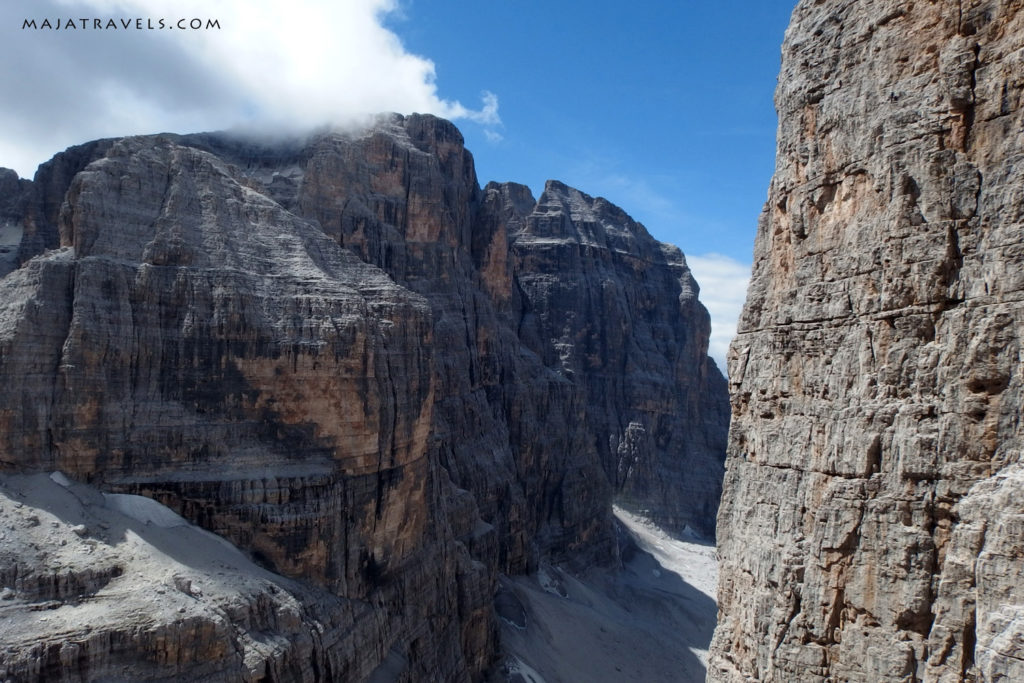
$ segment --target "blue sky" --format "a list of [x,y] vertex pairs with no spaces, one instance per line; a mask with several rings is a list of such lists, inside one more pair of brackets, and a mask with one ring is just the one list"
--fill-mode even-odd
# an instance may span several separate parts
[[608,3],[571,1],[534,3],[500,0],[484,2],[409,0],[387,22],[411,52],[426,55],[435,63],[437,81],[445,97],[471,103],[485,90],[498,96],[501,126],[464,123],[461,128],[476,159],[479,180],[515,180],[540,193],[546,179],[554,178],[620,205],[659,239],[682,247],[701,288],[701,298],[712,314],[713,329],[710,352],[724,371],[726,353],[745,294],[757,221],[774,166],[776,118],[772,99],[779,67],[781,42],[796,0],[744,0]]
[[764,201],[774,162],[776,119],[772,101],[783,35],[794,0],[600,3],[571,1],[535,3],[501,0],[480,2],[411,0],[388,23],[411,52],[427,56],[436,63],[437,81],[444,96],[466,102],[476,101],[483,89],[495,93],[500,100],[501,142],[489,142],[481,125],[463,125],[468,145],[475,154],[480,180],[516,180],[539,192],[547,178],[555,178],[620,205],[658,237],[694,254],[719,253],[749,263],[757,216]]
[[[511,180],[527,184],[538,194],[546,179],[554,178],[620,205],[659,239],[681,246],[701,287],[701,298],[713,315],[712,354],[721,365],[745,292],[757,219],[773,168],[776,122],[772,101],[783,34],[795,0],[740,0],[613,3],[439,0],[169,0],[7,0],[0,4],[0,41],[9,57],[0,75],[0,164],[31,178],[37,165],[66,147],[99,137],[236,128],[292,132],[326,124],[351,127],[380,111],[431,112],[456,121],[475,155],[480,182]],[[109,19],[173,23],[194,17],[218,20],[214,30],[25,30],[24,20]]]

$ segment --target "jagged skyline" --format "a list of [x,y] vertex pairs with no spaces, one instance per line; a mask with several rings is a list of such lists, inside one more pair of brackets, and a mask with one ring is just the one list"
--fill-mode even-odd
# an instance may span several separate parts
[[431,112],[458,122],[475,156],[481,180],[518,180],[538,194],[550,176],[620,205],[659,238],[683,248],[709,303],[714,325],[711,353],[721,367],[746,287],[756,223],[773,164],[775,119],[771,100],[781,38],[793,1],[730,2],[704,6],[605,8],[574,2],[545,7],[543,15],[505,1],[481,7],[464,2],[430,4],[408,0],[361,0],[339,4],[308,0],[283,6],[267,2],[159,2],[135,0],[48,0],[6,3],[0,10],[0,34],[20,64],[0,74],[0,164],[31,178],[36,165],[70,145],[101,137],[169,131],[184,133],[243,125],[268,130],[297,129],[328,121],[350,125],[372,111]]

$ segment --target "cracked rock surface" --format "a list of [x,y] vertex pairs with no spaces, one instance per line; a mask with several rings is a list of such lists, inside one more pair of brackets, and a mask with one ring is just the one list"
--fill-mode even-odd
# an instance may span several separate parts
[[[149,652],[152,628],[179,652],[129,676],[133,680],[480,680],[495,662],[498,632],[492,602],[499,572],[522,575],[547,562],[576,566],[612,566],[618,561],[610,509],[613,498],[667,526],[711,536],[721,481],[728,413],[724,379],[707,355],[708,317],[680,250],[662,245],[611,203],[550,181],[539,200],[517,184],[478,186],[472,159],[456,127],[435,117],[389,115],[364,131],[322,132],[302,139],[256,142],[223,134],[142,136],[98,141],[67,150],[40,168],[31,184],[0,173],[1,215],[20,230],[13,271],[0,276],[0,470],[9,473],[54,473],[113,495],[146,496],[234,545],[262,570],[300,587],[289,592],[300,605],[286,627],[239,612],[223,618],[199,615],[194,626],[230,649],[183,658],[180,623],[159,620],[127,631],[105,621],[103,646],[82,645],[64,665],[68,680],[117,679],[120,661],[108,652]],[[84,601],[99,579],[41,557],[11,569],[14,582],[36,564],[49,600]],[[3,654],[14,678],[54,665],[25,636]],[[111,587],[133,571],[130,563],[98,545]],[[201,573],[170,581],[179,593],[210,592]],[[245,589],[260,606],[273,604],[262,583]],[[60,634],[34,623],[25,633],[56,642]],[[84,529],[54,539],[88,538],[93,527],[83,518]],[[49,538],[18,540],[48,553]],[[37,600],[13,584],[16,600]],[[230,612],[230,590],[216,603]]]
[[379,608],[366,603],[345,600],[324,590],[276,575],[257,565],[231,544],[193,525],[152,499],[122,494],[107,495],[88,485],[74,483],[59,475],[0,475],[0,604],[0,676],[5,680],[104,681],[173,680],[175,672],[185,672],[194,681],[343,680],[361,676],[367,664],[342,654],[364,648],[374,653],[375,619],[380,619]]
[[753,276],[729,362],[733,417],[718,534],[722,561],[719,588],[720,617],[712,647],[709,680],[896,681],[1020,680],[1024,644],[1024,549],[1021,542],[1021,340],[1024,312],[1024,4],[1003,0],[953,0],[908,3],[883,0],[805,0],[796,7],[786,36],[776,100],[780,120],[776,170],[758,228]]

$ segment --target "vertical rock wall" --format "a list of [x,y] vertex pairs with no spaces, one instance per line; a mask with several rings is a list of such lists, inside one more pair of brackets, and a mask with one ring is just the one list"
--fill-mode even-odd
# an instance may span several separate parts
[[[233,635],[243,663],[182,662],[153,670],[179,679],[210,671],[209,680],[250,680],[263,669],[303,681],[323,676],[362,681],[378,667],[401,680],[478,680],[495,659],[497,630],[491,603],[498,572],[528,573],[542,561],[608,566],[618,559],[609,506],[613,496],[668,523],[712,533],[727,426],[724,380],[707,356],[708,318],[680,251],[657,242],[619,209],[553,182],[538,203],[521,185],[478,186],[471,157],[456,127],[432,116],[384,116],[368,131],[323,133],[301,140],[256,143],[222,135],[154,136],[92,142],[54,157],[14,199],[24,232],[16,270],[0,279],[0,466],[6,472],[60,472],[100,489],[155,498],[187,519],[232,541],[261,566],[300,583],[279,582],[291,599],[261,581],[256,606],[298,602],[288,633],[323,633],[312,639],[249,638],[248,623],[275,624],[242,605],[223,622],[215,608],[199,624]],[[152,650],[147,628],[158,628],[176,652],[189,637],[181,620],[125,630],[116,622],[116,652],[95,637],[66,657],[85,678],[112,676],[127,659],[168,659]],[[43,628],[8,660],[8,675],[66,670],[60,632]],[[0,569],[26,585],[53,583],[64,569],[45,558],[26,563],[12,553]],[[58,611],[106,597],[72,592],[51,606]],[[12,605],[31,613],[33,597],[14,590]],[[20,541],[38,548],[37,531]],[[102,590],[117,591],[117,575]]]
[[615,205],[550,180],[535,207],[510,228],[512,264],[523,299],[518,330],[525,344],[550,366],[582,388],[589,443],[599,456],[618,503],[678,532],[689,527],[711,538],[714,532],[710,522],[718,505],[722,475],[720,455],[725,449],[723,426],[729,422],[724,380],[706,353],[711,320],[697,299],[697,286],[679,249],[652,241],[644,229]]
[[[391,646],[417,653],[413,668],[458,680],[479,672],[488,662],[464,655],[459,639],[460,609],[471,610],[489,601],[485,580],[476,579],[467,555],[455,547],[443,513],[438,513],[437,469],[426,456],[433,409],[430,309],[425,301],[339,247],[314,224],[298,218],[247,185],[249,179],[213,155],[163,139],[131,138],[116,142],[70,179],[56,221],[61,247],[31,260],[1,281],[5,295],[0,306],[0,372],[5,380],[0,406],[0,459],[8,471],[57,471],[104,488],[152,496],[239,546],[269,569],[339,596],[373,605],[368,637],[377,647],[366,651],[344,650],[331,656],[353,678],[368,675]],[[99,649],[82,649],[78,668],[102,679],[119,663]],[[452,609],[438,614],[431,605],[405,602],[405,594],[424,594]],[[481,651],[489,651],[494,632],[483,625]],[[27,568],[44,576],[53,569],[45,565]],[[138,656],[146,659],[143,634]]]
[[1024,387],[1020,351],[1024,304],[1024,3],[1011,0],[949,0],[911,3],[882,0],[805,0],[796,7],[785,41],[776,101],[780,121],[776,171],[758,229],[753,278],[729,362],[733,417],[718,534],[722,562],[719,592],[720,620],[714,637],[710,680],[787,680],[1024,680],[1024,607],[1020,414]]

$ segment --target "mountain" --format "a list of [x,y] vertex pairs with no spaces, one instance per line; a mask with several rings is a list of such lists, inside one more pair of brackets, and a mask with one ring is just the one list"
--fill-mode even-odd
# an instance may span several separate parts
[[779,120],[777,167],[757,232],[752,283],[728,364],[733,415],[723,496],[718,522],[720,619],[713,639],[710,681],[973,681],[1024,680],[1024,536],[1021,532],[1024,479],[1021,452],[1024,190],[1024,5],[992,0],[905,3],[886,0],[802,0],[795,9],[786,36],[776,98]]
[[618,564],[611,502],[672,528],[712,536],[729,418],[725,381],[707,354],[709,319],[680,250],[657,242],[619,208],[552,180],[538,200],[520,184],[477,184],[472,158],[455,126],[431,116],[389,115],[365,131],[322,131],[304,138],[263,140],[225,134],[159,135],[97,141],[69,149],[42,166],[30,184],[0,173],[3,219],[22,231],[15,261],[0,283],[0,511],[10,522],[0,563],[6,629],[0,678],[58,680],[480,680],[496,661],[498,629],[492,602],[500,574],[533,573],[544,561],[569,568]]

